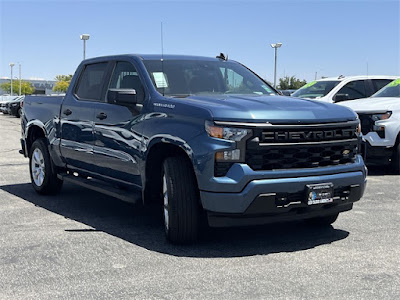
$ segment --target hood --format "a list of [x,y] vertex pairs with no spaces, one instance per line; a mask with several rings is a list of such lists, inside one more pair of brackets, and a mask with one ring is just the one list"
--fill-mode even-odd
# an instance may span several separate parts
[[224,121],[253,122],[290,123],[318,123],[350,121],[356,119],[356,114],[350,109],[334,104],[317,101],[282,96],[236,95],[227,95],[197,96],[193,95],[185,98],[184,99],[193,105],[208,109],[216,120]]
[[357,112],[385,112],[389,110],[393,111],[394,110],[400,110],[400,97],[373,97],[371,98],[367,98],[348,101],[341,102],[339,104],[350,108]]
[[331,103],[333,102],[329,100],[330,98],[326,96],[328,95],[326,95],[321,97],[322,96],[314,95],[316,96],[300,97],[296,97],[292,96],[293,98],[300,99],[312,100],[323,101]]

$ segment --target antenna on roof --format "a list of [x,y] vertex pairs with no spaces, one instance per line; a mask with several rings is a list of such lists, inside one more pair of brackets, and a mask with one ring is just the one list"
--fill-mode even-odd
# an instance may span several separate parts
[[225,56],[224,53],[221,52],[217,57],[216,55],[216,58],[221,59],[225,61],[229,60],[228,59],[228,55]]
[[[164,62],[163,53],[164,52],[163,49],[163,22],[161,22],[161,66],[162,76],[164,76],[164,70],[163,66]],[[165,85],[163,85],[163,96],[165,96]]]
[[161,56],[162,58],[160,59],[163,59],[163,22],[161,22]]

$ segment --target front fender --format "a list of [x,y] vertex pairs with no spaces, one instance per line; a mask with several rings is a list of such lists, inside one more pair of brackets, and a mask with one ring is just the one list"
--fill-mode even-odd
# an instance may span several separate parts
[[175,136],[168,134],[160,134],[153,136],[148,142],[146,147],[145,156],[145,160],[147,160],[147,156],[151,148],[155,145],[160,143],[173,145],[178,147],[186,153],[192,162],[193,164],[194,157],[194,153],[188,142],[177,136]]

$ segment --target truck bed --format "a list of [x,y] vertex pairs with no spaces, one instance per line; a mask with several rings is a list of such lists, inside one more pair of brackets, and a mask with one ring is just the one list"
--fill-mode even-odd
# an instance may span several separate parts
[[64,96],[26,96],[24,102],[24,112],[27,123],[32,120],[37,119],[41,121],[45,124],[56,116],[59,116],[60,112],[60,109]]

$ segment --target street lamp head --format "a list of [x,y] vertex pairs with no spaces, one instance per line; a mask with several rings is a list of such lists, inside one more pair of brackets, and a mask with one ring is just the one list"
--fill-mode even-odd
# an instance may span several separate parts
[[274,43],[276,44],[271,44],[271,47],[274,48],[278,48],[282,46],[282,43]]
[[11,66],[9,67],[12,67],[16,64],[13,63],[8,64]]
[[89,34],[82,34],[81,36],[80,34],[80,39],[83,40],[87,40],[91,37],[90,36]]

